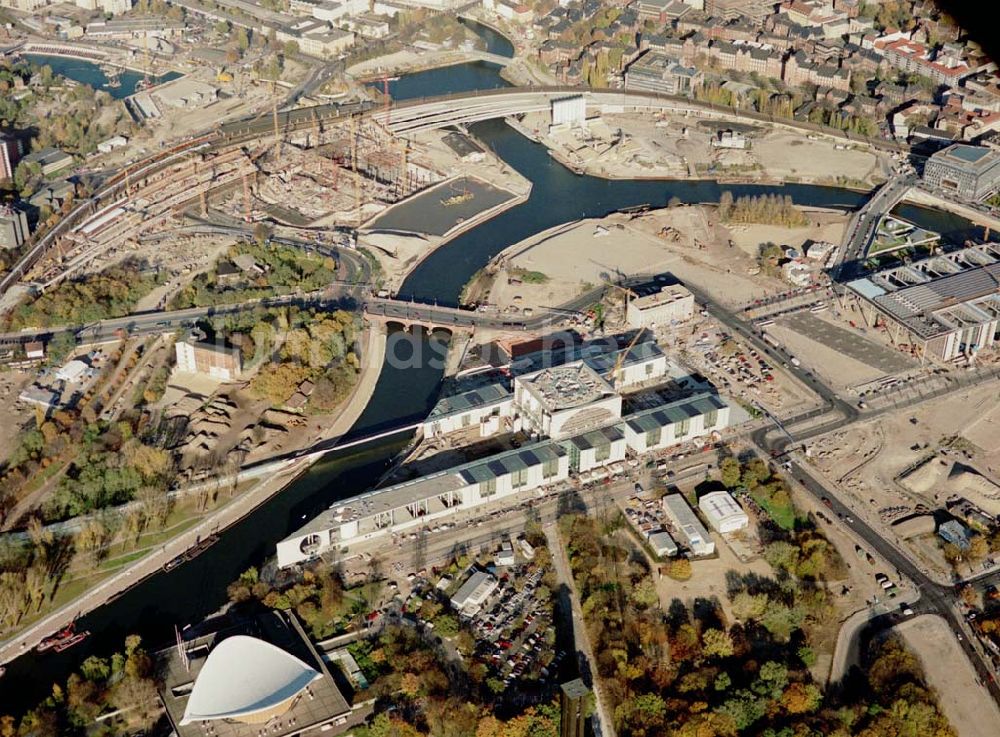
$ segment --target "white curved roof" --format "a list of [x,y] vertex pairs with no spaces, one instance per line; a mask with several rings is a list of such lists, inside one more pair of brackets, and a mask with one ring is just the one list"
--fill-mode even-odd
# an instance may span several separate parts
[[196,679],[181,722],[182,726],[200,720],[245,719],[259,713],[274,709],[293,698],[321,674],[284,650],[260,639],[242,635],[228,637],[212,650]]

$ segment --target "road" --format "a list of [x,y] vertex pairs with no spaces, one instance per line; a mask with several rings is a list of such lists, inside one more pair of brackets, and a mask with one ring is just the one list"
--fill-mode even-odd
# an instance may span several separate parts
[[905,195],[916,183],[915,175],[897,175],[883,184],[863,207],[852,216],[846,230],[847,237],[832,271],[832,276],[835,283],[849,281],[859,274],[869,247],[873,239],[879,222]]

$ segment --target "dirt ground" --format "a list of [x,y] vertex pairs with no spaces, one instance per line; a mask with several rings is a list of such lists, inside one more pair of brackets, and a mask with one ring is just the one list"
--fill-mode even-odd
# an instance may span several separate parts
[[[635,274],[669,272],[683,282],[689,282],[707,291],[724,304],[735,306],[783,288],[782,282],[757,275],[752,277],[747,273],[756,271],[755,260],[740,250],[729,247],[729,230],[713,222],[714,209],[700,205],[656,210],[636,217],[620,214],[565,224],[527,239],[506,250],[497,261],[508,269],[500,273],[489,299],[502,310],[560,304],[605,281]],[[510,268],[541,272],[549,279],[541,284],[507,284]]]
[[880,173],[879,158],[872,152],[861,147],[838,150],[832,139],[809,140],[804,134],[789,131],[775,130],[754,142],[752,154],[770,176],[777,178],[793,178],[811,181],[822,181],[831,180],[833,171],[845,180],[870,181],[872,176]]
[[919,657],[923,665],[928,684],[936,690],[942,710],[960,737],[995,737],[1000,721],[1000,710],[987,691],[977,683],[975,671],[947,625],[942,619],[933,615],[922,615],[897,625],[897,629],[908,645]]
[[30,385],[36,374],[34,371],[9,370],[0,374],[0,458],[8,458],[16,446],[22,427],[34,414],[34,406],[18,401],[18,397],[22,391]]
[[[938,452],[943,439],[959,434],[976,421],[993,402],[994,392],[986,387],[979,388],[925,403],[909,410],[889,413],[864,423],[856,423],[849,428],[812,440],[809,445],[811,463],[851,498],[854,509],[870,523],[878,525],[890,535],[887,525],[913,514],[942,507],[945,499],[955,491],[942,482],[920,483],[918,473],[906,478],[901,476],[917,464]],[[908,547],[920,562],[940,575],[949,572],[935,537],[926,535],[909,540]],[[994,478],[1000,457],[973,448],[967,457],[951,450],[948,461],[961,460]]]
[[155,249],[149,249],[151,261],[169,274],[167,281],[154,289],[137,303],[134,311],[139,312],[156,309],[159,305],[168,303],[172,296],[193,279],[196,275],[212,268],[218,260],[234,242],[232,238],[204,237],[183,237],[175,239],[169,239],[158,243]]
[[[838,149],[844,142],[825,137],[810,137],[802,132],[777,128],[769,131],[762,127],[707,120],[695,123],[688,117],[666,113],[654,115],[614,114],[595,115],[591,110],[590,131],[558,131],[549,135],[550,114],[532,113],[523,117],[522,125],[543,141],[561,159],[594,175],[613,178],[636,177],[655,178],[716,177],[746,180],[776,180],[866,185],[885,178],[889,160],[864,146],[854,144]],[[731,128],[746,129],[751,145],[745,149],[716,148],[711,144],[718,132]]]
[[824,241],[834,243],[841,243],[847,219],[842,213],[832,213],[812,210],[807,212],[811,224],[800,228],[788,228],[777,226],[760,224],[744,225],[729,225],[727,229],[734,244],[752,258],[756,258],[761,244],[771,242],[777,245],[798,249],[801,253],[805,244],[812,241]]
[[681,582],[664,575],[657,578],[656,587],[664,611],[668,611],[672,599],[679,599],[689,606],[697,599],[701,598],[718,602],[730,623],[735,620],[727,590],[726,575],[731,570],[742,575],[753,574],[763,577],[771,577],[775,574],[769,565],[762,557],[744,564],[718,535],[712,534],[718,556],[714,559],[698,560],[692,562],[692,577],[687,581]]

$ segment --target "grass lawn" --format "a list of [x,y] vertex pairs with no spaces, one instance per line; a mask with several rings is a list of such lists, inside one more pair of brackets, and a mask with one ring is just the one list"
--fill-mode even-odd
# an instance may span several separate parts
[[794,530],[797,517],[795,508],[791,503],[783,505],[775,505],[768,494],[756,490],[750,493],[752,497],[768,514],[782,530]]

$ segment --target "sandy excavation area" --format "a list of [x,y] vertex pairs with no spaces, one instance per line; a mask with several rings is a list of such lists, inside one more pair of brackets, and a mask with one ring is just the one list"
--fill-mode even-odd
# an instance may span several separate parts
[[944,620],[934,615],[922,615],[899,624],[896,628],[909,646],[919,657],[923,666],[928,684],[938,692],[939,701],[943,712],[960,737],[995,737],[1000,719],[1000,710],[985,689],[977,684],[975,671]]
[[[601,219],[589,219],[565,224],[533,236],[506,250],[496,261],[501,266],[488,299],[503,310],[559,305],[606,281],[641,274],[670,273],[681,281],[703,289],[724,304],[734,307],[788,287],[779,280],[756,275],[756,261],[740,249],[729,246],[729,230],[713,221],[714,208],[700,206],[684,206],[653,211],[636,216],[616,213]],[[532,283],[531,271],[541,283]]]
[[725,227],[733,244],[748,256],[755,259],[762,244],[770,242],[780,246],[794,248],[802,252],[806,243],[823,241],[837,243],[842,242],[843,234],[847,221],[847,215],[803,208],[810,220],[809,225],[799,228],[788,228],[777,226],[759,224],[747,225],[730,225]]
[[[550,116],[547,112],[525,114],[520,124],[544,142],[558,157],[593,175],[614,178],[636,177],[653,178],[696,177],[748,180],[777,180],[850,185],[869,185],[886,178],[891,170],[889,158],[865,146],[825,136],[810,136],[801,131],[708,119],[700,119],[667,112],[648,115],[591,112],[587,128],[549,133]],[[720,131],[737,130],[746,136],[750,146],[744,149],[715,147],[713,143]]]
[[877,156],[865,147],[848,144],[851,148],[837,149],[841,143],[825,138],[811,140],[802,134],[789,131],[776,130],[755,140],[752,150],[753,157],[772,177],[816,181],[834,180],[838,175],[843,180],[866,181],[874,175],[881,174],[882,169]]
[[[959,436],[990,408],[996,384],[922,404],[910,409],[888,414],[812,440],[808,447],[811,464],[839,488],[858,515],[904,547],[931,574],[947,581],[950,569],[943,556],[929,511],[943,507],[947,498],[954,494],[968,498],[990,513],[1000,512],[1000,488],[997,484],[998,455],[972,447],[967,455],[953,450],[941,453],[942,443],[955,436]],[[951,471],[955,462],[970,466],[969,470],[958,475]],[[916,515],[924,515],[925,525],[910,525]],[[908,519],[902,526],[892,524]]]

